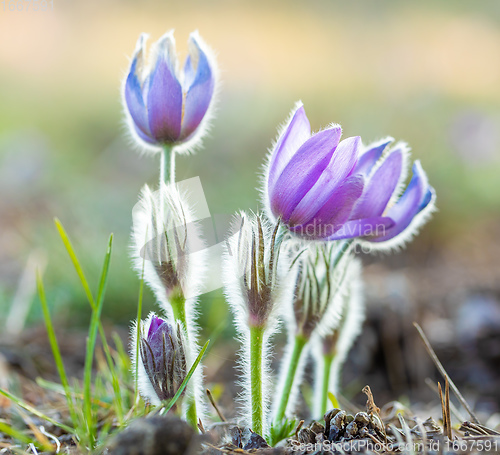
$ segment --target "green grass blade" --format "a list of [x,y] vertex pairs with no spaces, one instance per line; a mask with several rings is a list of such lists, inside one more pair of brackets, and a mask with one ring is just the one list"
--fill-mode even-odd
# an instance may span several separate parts
[[[93,311],[96,306],[94,299],[87,280],[84,273],[69,237],[66,232],[59,219],[55,218],[54,222],[61,238],[69,255],[75,269],[80,280],[88,301]],[[114,392],[114,399],[116,411],[116,414],[119,425],[123,424],[123,408],[120,387],[118,379],[113,361],[101,321],[99,319],[99,332],[105,355],[108,363],[112,378],[112,384]]]
[[203,347],[182,383],[177,392],[171,400],[165,406],[163,412],[165,414],[173,407],[183,392],[188,382],[194,373],[197,367],[201,361],[208,347],[210,340],[208,340]]
[[23,433],[8,425],[0,421],[0,433],[3,433],[22,443],[27,444],[33,444],[38,447],[51,452],[54,450],[52,446],[47,447],[45,446],[41,446],[39,442],[31,438]]
[[113,235],[110,235],[108,246],[103,265],[97,299],[97,304],[92,311],[92,315],[87,342],[87,346],[84,371],[84,388],[83,392],[84,398],[84,413],[86,424],[88,431],[89,446],[93,450],[96,438],[95,431],[94,418],[92,414],[92,400],[91,391],[92,369],[95,348],[101,312],[103,307],[104,297],[108,276],[112,249]]
[[94,299],[86,278],[82,268],[73,248],[72,244],[68,236],[59,219],[55,217],[54,221],[61,238],[71,259],[75,269],[79,277],[90,305],[94,310],[95,304]]
[[71,396],[71,392],[64,365],[51,319],[42,279],[38,271],[37,270],[36,278],[38,293],[42,309],[49,341],[56,366],[62,385],[64,389],[67,403],[72,422],[75,427],[78,427],[78,417],[75,411],[74,404]]
[[340,405],[336,397],[333,393],[329,392],[328,393],[328,397],[330,401],[332,404],[333,408],[335,408],[339,409],[340,407]]
[[279,442],[285,439],[292,437],[294,433],[297,426],[297,420],[285,418],[282,422],[272,422],[271,425],[269,435],[270,440],[269,442],[272,448]]
[[24,401],[13,395],[9,392],[0,388],[0,395],[4,396],[22,408],[34,415],[60,428],[70,434],[76,434],[75,429],[72,428],[57,421],[42,413],[35,408],[24,402]]
[[[39,386],[50,391],[63,395],[65,394],[64,389],[60,384],[49,381],[44,379],[40,377],[36,377],[36,382]],[[111,404],[107,402],[103,402],[103,401],[97,398],[92,398],[92,403],[101,407],[105,409],[111,409]],[[83,401],[83,394],[76,391],[72,393],[73,398],[78,398]]]

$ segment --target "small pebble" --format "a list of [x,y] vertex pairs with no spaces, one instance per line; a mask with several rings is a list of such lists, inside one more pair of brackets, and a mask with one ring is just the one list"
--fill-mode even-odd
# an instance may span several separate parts
[[248,441],[243,448],[244,451],[247,451],[253,449],[269,448],[269,446],[262,436],[261,436],[256,433],[252,432]]
[[124,430],[114,437],[108,447],[108,454],[113,455],[183,455],[187,453],[188,449],[192,450],[194,445],[198,444],[193,428],[184,421],[175,417],[167,416],[155,416],[153,417],[141,418],[134,421]]

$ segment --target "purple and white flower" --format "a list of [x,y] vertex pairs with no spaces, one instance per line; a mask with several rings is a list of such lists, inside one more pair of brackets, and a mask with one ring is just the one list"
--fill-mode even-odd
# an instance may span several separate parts
[[142,145],[157,147],[164,145],[178,145],[185,144],[184,148],[193,146],[201,138],[212,109],[216,79],[216,64],[211,51],[196,31],[190,34],[189,42],[189,55],[186,60],[183,69],[179,71],[179,64],[176,53],[173,31],[169,31],[153,45],[149,65],[145,61],[145,43],[148,35],[143,34],[139,37],[123,90],[124,103],[132,132]]
[[413,178],[403,193],[408,149],[405,144],[398,143],[387,152],[387,147],[393,139],[389,138],[364,148],[359,137],[351,137],[340,141],[342,131],[340,125],[334,124],[325,129],[313,134],[303,106],[299,104],[292,114],[290,120],[280,135],[269,157],[265,174],[263,197],[268,216],[273,220],[280,219],[292,233],[302,238],[313,240],[335,240],[351,238],[358,238],[391,246],[401,244],[425,221],[434,208],[435,194],[418,160],[413,167]]
[[[158,405],[173,398],[187,375],[187,365],[183,330],[179,323],[175,328],[165,320],[152,313],[146,322],[141,321],[139,345],[138,372],[139,376],[138,380],[139,390],[144,399],[151,404]],[[135,342],[132,346],[133,357],[135,357]]]

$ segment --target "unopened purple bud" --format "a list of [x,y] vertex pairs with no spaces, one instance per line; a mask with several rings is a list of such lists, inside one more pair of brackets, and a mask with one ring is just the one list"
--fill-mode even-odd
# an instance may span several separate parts
[[[175,329],[166,321],[154,315],[151,319],[147,337],[142,336],[140,340],[140,356],[146,375],[150,382],[156,396],[160,402],[167,401],[173,398],[185,378],[187,373],[186,358],[184,345],[182,328],[179,324]],[[146,396],[151,401],[157,401],[148,396]]]
[[152,334],[156,332],[158,329],[165,321],[155,315],[152,318],[150,326],[148,332],[148,340],[152,335]]
[[145,67],[145,47],[146,35],[140,35],[128,74],[124,84],[124,103],[129,116],[132,131],[144,144],[156,146],[181,144],[193,140],[203,128],[202,123],[206,123],[206,118],[213,103],[215,84],[216,65],[210,50],[196,32],[191,33],[189,40],[189,55],[182,70],[178,68],[179,64],[175,49],[175,42],[172,30],[158,40],[153,46],[151,66]]

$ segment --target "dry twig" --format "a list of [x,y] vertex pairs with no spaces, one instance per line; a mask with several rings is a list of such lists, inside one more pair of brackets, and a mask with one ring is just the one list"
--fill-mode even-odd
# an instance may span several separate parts
[[418,323],[414,322],[414,325],[418,332],[424,344],[429,355],[442,376],[449,382],[449,385],[458,399],[467,411],[473,421],[478,424],[480,423],[476,416],[460,392],[447,373],[434,351],[422,329]]

